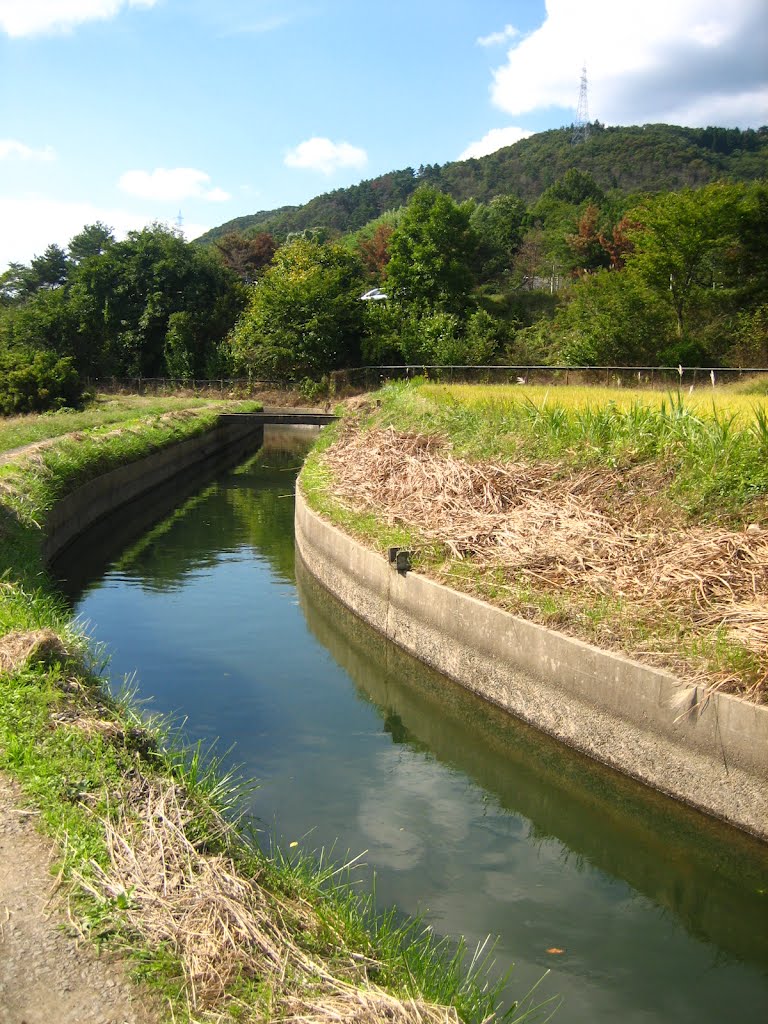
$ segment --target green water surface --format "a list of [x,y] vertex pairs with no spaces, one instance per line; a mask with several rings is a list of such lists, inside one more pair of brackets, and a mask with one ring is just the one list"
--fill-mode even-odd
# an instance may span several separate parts
[[203,483],[175,484],[155,500],[130,507],[86,538],[58,567],[77,612],[110,651],[113,680],[135,673],[140,696],[152,698],[152,707],[185,719],[189,736],[218,743],[248,776],[261,781],[251,805],[268,841],[274,836],[309,850],[332,849],[337,858],[364,852],[359,884],[368,885],[375,870],[377,902],[418,913],[440,934],[465,935],[471,945],[492,933],[499,970],[515,963],[508,995],[517,999],[548,969],[539,992],[564,1000],[554,1020],[570,1024],[597,1023],[768,1021],[768,851],[766,847],[576,755],[415,662],[347,612],[296,563],[293,538],[293,484],[308,434],[275,429],[261,453]]

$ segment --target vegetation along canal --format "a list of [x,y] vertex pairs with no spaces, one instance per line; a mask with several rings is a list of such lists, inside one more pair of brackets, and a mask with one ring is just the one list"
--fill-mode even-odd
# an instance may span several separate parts
[[536,996],[564,998],[555,1019],[568,1023],[761,1020],[768,1016],[768,849],[579,757],[460,690],[384,642],[324,592],[294,563],[292,490],[308,434],[275,427],[261,452],[185,497],[174,487],[164,519],[161,504],[146,507],[155,524],[139,536],[135,508],[109,521],[56,566],[78,614],[110,651],[113,681],[136,672],[137,693],[156,709],[184,719],[190,738],[212,741],[260,785],[249,799],[268,841],[274,833],[288,851],[329,849],[337,860],[365,851],[361,885],[375,869],[377,902],[423,916],[438,934],[465,935],[470,948],[488,934],[501,936],[494,955],[499,967],[515,964],[508,991],[518,998],[550,968]]

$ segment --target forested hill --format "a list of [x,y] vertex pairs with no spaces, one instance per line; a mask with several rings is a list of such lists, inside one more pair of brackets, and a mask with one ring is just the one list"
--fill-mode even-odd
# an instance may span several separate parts
[[752,130],[717,128],[696,129],[661,124],[624,127],[606,127],[595,122],[586,141],[573,145],[571,127],[542,132],[482,158],[400,170],[316,197],[304,206],[289,206],[233,219],[201,236],[200,242],[211,242],[233,231],[247,235],[268,230],[278,237],[319,226],[341,233],[357,230],[382,213],[402,206],[420,183],[428,182],[460,201],[472,198],[484,203],[501,194],[515,194],[530,204],[571,167],[589,173],[606,193],[615,190],[624,193],[675,191],[685,187],[698,187],[715,180],[746,181],[768,177],[768,127]]

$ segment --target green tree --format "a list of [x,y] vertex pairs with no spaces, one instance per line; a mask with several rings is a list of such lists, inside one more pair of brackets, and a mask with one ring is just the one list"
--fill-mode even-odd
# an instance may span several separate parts
[[359,360],[365,303],[359,301],[363,283],[361,267],[356,257],[339,245],[318,243],[304,238],[298,238],[279,249],[272,264],[252,291],[250,301],[231,335],[231,351],[235,367],[254,376],[279,379],[317,377],[333,369],[355,365]]
[[573,286],[569,300],[557,312],[549,332],[558,358],[567,363],[579,365],[655,365],[672,331],[670,310],[643,281],[624,272],[601,270],[582,279]]
[[[206,377],[220,372],[219,346],[233,325],[244,303],[244,292],[235,275],[224,267],[214,251],[185,242],[179,235],[159,224],[139,231],[130,232],[127,238],[108,247],[99,257],[84,259],[73,276],[70,292],[71,307],[77,323],[77,362],[95,375],[110,374],[149,377],[165,376],[169,371],[167,357],[170,353],[174,369],[185,366],[184,376]],[[183,320],[173,320],[174,314],[184,314]]]
[[723,285],[729,250],[737,241],[738,213],[742,189],[738,186],[711,184],[700,189],[657,195],[629,213],[629,217],[639,225],[627,233],[635,249],[626,256],[627,272],[640,277],[673,310],[678,338],[682,339],[688,329],[691,312],[703,300],[702,291]]
[[69,258],[73,263],[78,264],[88,258],[102,255],[109,247],[115,243],[115,239],[112,229],[101,222],[97,221],[94,223],[86,226],[70,240],[68,247]]
[[470,222],[473,203],[458,204],[447,195],[430,186],[423,185],[414,193],[399,224],[389,240],[390,259],[387,268],[387,290],[394,301],[415,307],[424,312],[440,312],[463,314],[470,304],[470,293],[474,283],[473,267],[478,241]]
[[31,293],[30,278],[30,268],[23,264],[16,262],[10,262],[6,271],[0,277],[0,305],[5,307],[18,304],[23,301]]
[[516,196],[506,195],[494,198],[489,204],[479,204],[472,213],[471,225],[478,238],[478,250],[477,254],[478,276],[483,280],[487,280],[500,274],[509,272],[514,258],[521,245],[527,212],[524,202]]
[[27,276],[27,293],[30,294],[41,289],[51,289],[63,286],[67,281],[70,267],[66,251],[55,243],[48,246],[43,254],[34,258],[31,262],[29,272]]

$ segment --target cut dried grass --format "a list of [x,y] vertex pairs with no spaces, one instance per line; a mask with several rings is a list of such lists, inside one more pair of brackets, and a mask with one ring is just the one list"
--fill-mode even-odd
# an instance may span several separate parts
[[[697,626],[723,626],[729,635],[762,657],[768,652],[768,532],[753,526],[743,533],[714,527],[663,526],[649,520],[636,496],[643,494],[643,466],[621,476],[601,468],[566,474],[560,464],[470,462],[453,456],[446,442],[437,437],[399,433],[392,429],[361,432],[348,428],[323,456],[332,472],[334,497],[351,510],[371,510],[389,525],[402,524],[415,528],[426,544],[439,542],[453,559],[469,559],[482,569],[502,568],[510,575],[555,589],[619,598],[660,608]],[[610,493],[622,493],[620,516],[607,514]]]
[[[256,878],[243,878],[230,858],[198,849],[187,836],[187,826],[195,813],[184,791],[170,783],[161,784],[139,777],[124,794],[116,821],[104,820],[110,864],[106,870],[93,862],[91,878],[79,878],[81,886],[99,900],[124,905],[127,925],[152,946],[171,948],[183,967],[189,1004],[194,1011],[215,1007],[239,978],[266,980],[273,983],[272,1017],[299,1022],[358,1022],[390,1021],[394,1024],[457,1024],[456,1010],[417,1000],[398,1000],[367,981],[365,956],[350,957],[346,978],[309,956],[296,942],[296,935],[319,932],[320,923],[312,906],[298,899],[289,901],[265,890]],[[223,836],[231,827],[221,818],[216,825]]]
[[11,631],[0,639],[0,674],[12,674],[18,671],[27,663],[43,663],[66,658],[68,652],[62,640],[52,629],[41,629],[32,631]]

